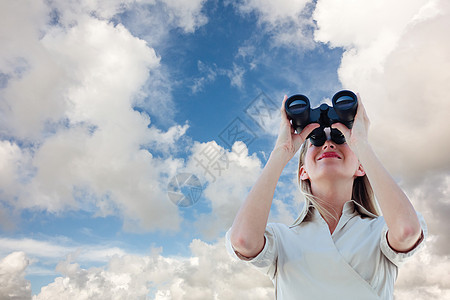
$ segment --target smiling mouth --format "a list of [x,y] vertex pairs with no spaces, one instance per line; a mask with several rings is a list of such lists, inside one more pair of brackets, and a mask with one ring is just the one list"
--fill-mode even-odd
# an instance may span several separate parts
[[324,153],[320,156],[318,160],[320,160],[326,158],[336,158],[341,159],[341,158],[337,153],[333,152],[326,152]]

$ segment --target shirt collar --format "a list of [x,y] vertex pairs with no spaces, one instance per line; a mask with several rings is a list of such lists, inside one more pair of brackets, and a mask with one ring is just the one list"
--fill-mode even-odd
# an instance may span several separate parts
[[[343,215],[348,215],[352,214],[356,211],[358,214],[364,217],[375,218],[378,216],[370,212],[360,204],[358,203],[354,200],[350,200],[345,203],[343,209]],[[305,219],[308,214],[308,212],[313,211],[314,207],[312,204],[308,206],[307,207],[305,201],[299,216],[293,223],[290,227],[294,227],[298,225],[304,221],[306,221]]]

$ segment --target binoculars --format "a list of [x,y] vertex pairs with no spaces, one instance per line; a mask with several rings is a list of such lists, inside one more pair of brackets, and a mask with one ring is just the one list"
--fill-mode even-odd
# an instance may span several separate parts
[[[358,104],[357,97],[352,91],[347,90],[343,90],[336,93],[332,98],[332,107],[324,103],[317,108],[311,109],[310,102],[306,96],[300,94],[294,95],[288,98],[285,103],[285,109],[288,117],[292,122],[293,127],[299,134],[309,123],[319,123],[320,127],[315,129],[308,137],[314,146],[322,146],[327,139],[324,128],[329,127],[334,123],[343,123],[347,128],[351,129],[353,124],[354,118],[356,114]],[[345,138],[339,130],[332,128],[330,133],[332,141],[338,144],[341,144],[345,142]]]

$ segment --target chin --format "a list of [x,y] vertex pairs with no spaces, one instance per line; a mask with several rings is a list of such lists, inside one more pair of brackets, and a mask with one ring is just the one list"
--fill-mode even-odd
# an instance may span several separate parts
[[347,178],[353,178],[354,173],[350,174],[341,169],[343,168],[341,167],[338,167],[334,168],[328,168],[317,173],[314,177],[315,180],[319,179],[319,180],[323,179],[330,180],[335,180]]

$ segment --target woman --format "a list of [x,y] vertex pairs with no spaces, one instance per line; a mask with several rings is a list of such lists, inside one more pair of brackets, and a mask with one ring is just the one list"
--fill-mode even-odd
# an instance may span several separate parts
[[[339,123],[331,125],[345,136],[346,142],[340,145],[328,138],[322,146],[315,146],[306,138],[320,124],[310,124],[298,134],[293,129],[284,109],[285,97],[281,107],[281,126],[276,144],[265,167],[236,216],[232,226],[226,235],[227,248],[231,255],[247,262],[267,274],[273,280],[277,299],[392,299],[398,266],[421,246],[426,235],[426,226],[421,216],[417,214],[407,197],[380,163],[368,142],[369,121],[358,94],[358,110],[351,130]],[[267,222],[276,185],[283,169],[301,146],[298,175],[300,184],[306,200],[301,214],[292,226]],[[376,197],[383,216],[378,216],[377,204],[374,199],[373,191]]]

